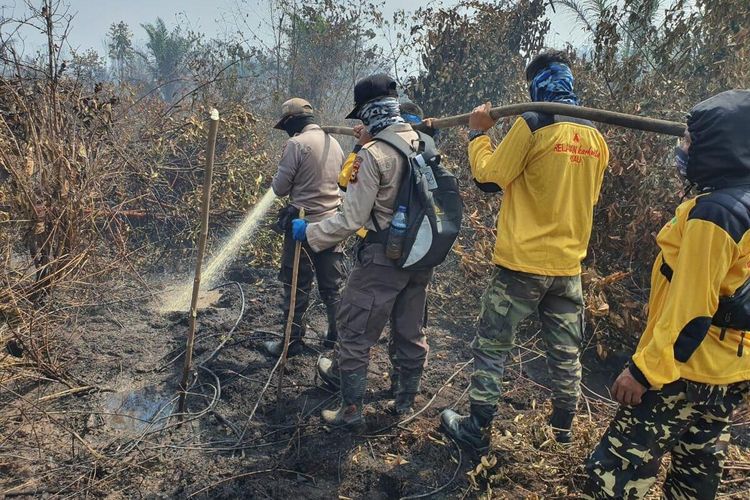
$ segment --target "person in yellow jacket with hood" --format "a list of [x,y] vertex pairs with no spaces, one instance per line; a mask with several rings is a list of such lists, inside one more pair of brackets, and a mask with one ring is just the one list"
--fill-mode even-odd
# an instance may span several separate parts
[[702,193],[678,206],[675,217],[656,236],[660,250],[652,270],[648,321],[630,365],[616,379],[611,392],[621,406],[587,463],[588,481],[585,491],[589,498],[644,498],[655,481],[663,454],[670,452],[672,460],[663,488],[665,498],[714,498],[720,481],[728,444],[731,413],[750,392],[750,339],[745,335],[750,326],[750,259],[750,142],[747,135],[750,125],[750,90],[737,90],[721,93],[697,105],[690,111],[686,135],[676,152],[677,170]]

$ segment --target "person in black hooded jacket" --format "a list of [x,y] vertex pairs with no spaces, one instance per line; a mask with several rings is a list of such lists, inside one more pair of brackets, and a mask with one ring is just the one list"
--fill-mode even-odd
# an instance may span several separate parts
[[687,132],[676,152],[677,169],[700,194],[678,206],[675,217],[656,236],[660,251],[652,270],[648,321],[632,360],[615,381],[611,393],[621,406],[586,465],[588,480],[585,491],[589,498],[644,498],[655,481],[663,454],[670,452],[672,459],[663,488],[665,498],[715,498],[728,445],[731,413],[750,392],[750,340],[745,334],[750,328],[750,318],[744,310],[746,283],[750,283],[750,91],[735,90],[722,93],[696,105],[689,114]]

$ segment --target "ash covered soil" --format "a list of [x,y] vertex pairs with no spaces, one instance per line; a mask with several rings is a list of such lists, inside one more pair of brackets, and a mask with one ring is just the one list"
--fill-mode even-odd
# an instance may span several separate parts
[[[479,460],[468,457],[438,430],[438,414],[446,407],[467,410],[466,393],[471,369],[469,344],[473,335],[472,314],[444,316],[442,309],[433,306],[427,331],[431,352],[414,418],[404,423],[384,413],[388,386],[387,329],[372,354],[366,404],[367,430],[359,435],[324,428],[319,415],[322,409],[335,406],[338,395],[322,387],[314,376],[317,356],[328,353],[321,345],[326,329],[323,305],[315,298],[310,309],[306,352],[288,361],[281,397],[277,402],[277,373],[268,381],[276,361],[261,352],[261,342],[280,336],[283,328],[278,307],[281,290],[274,271],[232,268],[227,275],[230,283],[219,288],[199,313],[195,356],[196,378],[188,398],[188,413],[181,423],[173,416],[188,324],[187,313],[159,313],[159,308],[169,297],[162,294],[87,309],[75,323],[73,377],[95,389],[66,394],[67,387],[48,381],[8,383],[0,415],[0,497],[207,498],[478,498],[575,498],[583,477],[581,464],[602,433],[615,407],[605,391],[623,360],[600,363],[590,347],[585,353],[585,398],[575,424],[575,444],[563,449],[553,442],[545,421],[549,408],[543,353],[536,323],[528,323],[519,336],[519,346],[506,373],[506,394],[493,430],[493,452]],[[733,444],[722,490],[723,498],[748,498],[750,462],[745,448]],[[740,443],[746,443],[747,426],[741,420],[734,428]]]

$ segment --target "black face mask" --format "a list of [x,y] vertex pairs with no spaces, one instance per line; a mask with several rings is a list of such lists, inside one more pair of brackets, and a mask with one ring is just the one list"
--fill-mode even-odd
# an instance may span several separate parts
[[687,168],[689,156],[687,152],[680,146],[676,146],[674,151],[675,159],[675,165],[678,172],[681,178],[687,179]]
[[315,117],[311,116],[293,116],[286,120],[282,125],[290,138],[299,133],[308,125],[316,123]]

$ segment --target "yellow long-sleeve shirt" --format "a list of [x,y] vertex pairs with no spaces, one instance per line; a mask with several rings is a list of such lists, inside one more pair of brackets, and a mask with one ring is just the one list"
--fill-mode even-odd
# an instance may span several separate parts
[[643,383],[657,389],[680,378],[708,384],[722,385],[750,379],[750,339],[737,330],[727,329],[722,337],[722,329],[711,324],[711,319],[716,312],[720,296],[731,296],[750,276],[750,193],[731,189],[703,195],[682,204],[676,209],[676,217],[661,230],[657,237],[657,243],[661,250],[652,269],[648,322],[633,358],[632,373]]
[[468,148],[472,174],[479,187],[487,191],[503,189],[504,193],[497,226],[497,239],[493,257],[493,263],[518,271],[550,276],[574,276],[581,272],[581,262],[586,254],[592,226],[593,208],[598,199],[603,177],[609,158],[609,151],[602,135],[587,121],[536,113],[527,113],[517,119],[509,132],[494,151],[489,136],[480,136],[471,141]]

